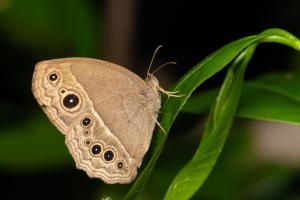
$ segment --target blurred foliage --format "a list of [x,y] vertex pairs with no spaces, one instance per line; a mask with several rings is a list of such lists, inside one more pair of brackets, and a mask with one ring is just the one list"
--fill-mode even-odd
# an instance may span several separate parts
[[50,124],[46,116],[42,115],[36,115],[29,119],[25,120],[21,123],[14,126],[1,129],[0,140],[0,152],[6,152],[1,154],[0,155],[0,170],[12,173],[24,173],[50,170],[64,167],[70,165],[71,159],[64,144],[64,136],[59,133],[54,126]]
[[30,0],[3,0],[0,12],[0,26],[2,31],[15,43],[35,49],[47,51],[56,51],[61,52],[69,49],[73,49],[72,56],[96,56],[97,47],[99,46],[100,42],[97,32],[102,32],[97,30],[97,27],[102,23],[96,20],[95,13],[88,1],[82,0],[54,0],[50,1]]

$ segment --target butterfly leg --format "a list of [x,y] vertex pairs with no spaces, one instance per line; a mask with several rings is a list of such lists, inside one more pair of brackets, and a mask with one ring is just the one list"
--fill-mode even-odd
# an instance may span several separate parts
[[157,91],[163,92],[161,93],[168,95],[166,96],[177,97],[183,97],[184,95],[183,94],[179,94],[178,95],[179,91],[173,91],[175,92],[169,91],[167,91],[160,87],[156,88],[159,90]]
[[162,130],[165,135],[166,133],[166,132],[160,123],[161,122],[158,122],[156,118],[154,118],[156,123],[161,130]]

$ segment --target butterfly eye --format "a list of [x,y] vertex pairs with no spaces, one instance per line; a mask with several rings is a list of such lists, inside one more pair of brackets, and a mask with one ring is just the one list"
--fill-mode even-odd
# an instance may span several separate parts
[[81,124],[86,127],[87,126],[89,126],[90,125],[92,121],[91,118],[87,117],[86,117],[82,120]]
[[107,150],[106,152],[105,150],[104,157],[105,161],[112,161],[114,158],[114,152],[111,150]]
[[68,94],[68,95],[64,97],[63,102],[63,104],[66,108],[71,109],[77,106],[79,102],[79,97],[77,95],[73,94]]
[[91,153],[95,156],[101,153],[102,150],[101,145],[98,144],[94,144],[91,149]]

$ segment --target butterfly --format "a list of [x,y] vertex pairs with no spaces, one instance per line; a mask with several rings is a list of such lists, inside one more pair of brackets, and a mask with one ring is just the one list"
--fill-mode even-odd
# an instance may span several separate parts
[[135,178],[144,156],[148,149],[151,141],[153,131],[157,122],[157,116],[160,109],[160,89],[158,80],[150,73],[145,81],[132,72],[121,66],[101,60],[89,58],[63,58],[39,62],[35,67],[32,83],[32,91],[37,101],[53,124],[65,135],[65,142],[68,149],[75,161],[76,167],[85,171],[91,177],[101,178],[105,183],[129,183]]

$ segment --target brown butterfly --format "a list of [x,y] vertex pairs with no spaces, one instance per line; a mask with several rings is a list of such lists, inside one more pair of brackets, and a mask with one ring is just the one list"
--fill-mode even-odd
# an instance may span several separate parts
[[66,137],[65,142],[71,154],[75,161],[77,168],[84,170],[91,177],[95,177],[100,178],[107,183],[129,183],[134,179],[137,173],[137,169],[141,164],[143,158],[149,147],[152,135],[156,122],[157,114],[160,108],[160,89],[158,81],[153,75],[148,75],[147,80],[143,80],[138,76],[125,68],[106,61],[88,58],[64,58],[39,62],[35,68],[32,84],[32,90],[35,97],[51,121]]

